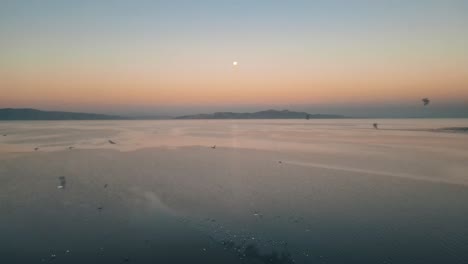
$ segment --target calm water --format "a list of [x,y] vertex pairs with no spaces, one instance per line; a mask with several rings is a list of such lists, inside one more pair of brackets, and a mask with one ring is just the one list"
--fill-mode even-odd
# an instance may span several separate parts
[[[99,121],[59,122],[0,122],[0,152],[0,263],[468,263],[468,134],[435,132],[431,129],[468,125],[468,119],[387,120],[309,120],[189,121]],[[381,130],[372,129],[372,122],[379,122]],[[109,144],[109,138],[118,144]]]

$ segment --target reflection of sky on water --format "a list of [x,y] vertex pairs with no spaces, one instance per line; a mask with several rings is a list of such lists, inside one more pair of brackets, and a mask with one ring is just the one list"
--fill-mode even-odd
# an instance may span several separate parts
[[[35,147],[41,147],[41,151],[52,151],[61,150],[70,146],[89,149],[104,148],[111,148],[126,151],[150,147],[172,147],[219,144],[218,146],[277,150],[310,151],[317,148],[323,151],[343,151],[343,144],[364,144],[375,143],[396,145],[401,147],[408,143],[415,147],[425,147],[427,140],[441,138],[450,139],[457,144],[461,138],[458,134],[427,132],[436,129],[451,127],[468,127],[468,119],[350,119],[328,120],[318,120],[171,120],[149,121],[61,121],[1,122],[0,133],[9,134],[0,140],[0,152],[29,151]],[[379,123],[379,131],[371,131],[373,122]],[[110,146],[108,139],[114,140],[120,144]]]
[[[42,151],[3,156],[0,161],[0,252],[5,263],[36,263],[43,262],[66,263],[291,263],[389,263],[462,263],[467,260],[468,214],[465,168],[462,135],[431,133],[412,138],[414,132],[391,132],[382,136],[382,142],[374,142],[375,131],[370,124],[367,129],[352,131],[352,135],[317,143],[321,148],[315,149],[306,143],[307,152],[279,151],[288,141],[271,142],[271,150],[232,149],[215,142],[219,147],[211,149],[212,144],[196,147],[163,148],[121,152],[113,149],[64,149],[60,151]],[[224,135],[222,131],[256,133],[241,123],[226,130],[220,127],[217,133],[231,142],[234,138],[239,145],[246,137]],[[343,145],[343,150],[334,152],[333,140],[363,139],[367,135],[368,145],[354,144]],[[266,132],[285,137],[285,128],[265,128]],[[290,141],[301,142],[302,129],[292,131]],[[116,136],[117,148],[130,142],[124,139],[129,135],[122,132],[124,136]],[[63,175],[67,188],[56,189]],[[326,133],[322,128],[309,133]],[[138,126],[151,130],[146,123]],[[17,134],[13,140],[22,140]],[[115,148],[106,142],[106,148]],[[201,130],[194,127],[187,130]],[[344,132],[336,131],[335,136]]]

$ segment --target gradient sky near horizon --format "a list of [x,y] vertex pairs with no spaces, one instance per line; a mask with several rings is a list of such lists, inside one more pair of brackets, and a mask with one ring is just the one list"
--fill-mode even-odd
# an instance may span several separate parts
[[372,0],[367,1],[257,0],[208,0],[126,1],[82,0],[78,1],[24,0],[0,0],[0,107],[29,107],[58,110],[113,112],[123,113],[129,111],[146,113],[160,111],[170,114],[178,109],[187,108],[220,111],[232,109],[255,108],[278,105],[333,105],[337,107],[383,104],[419,104],[420,98],[431,97],[444,104],[468,102],[468,1],[457,0],[439,1]]

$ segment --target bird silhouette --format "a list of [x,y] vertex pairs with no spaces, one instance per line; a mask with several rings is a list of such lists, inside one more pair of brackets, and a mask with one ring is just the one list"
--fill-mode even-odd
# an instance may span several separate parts
[[428,105],[430,102],[431,101],[427,98],[423,98],[422,101],[424,106]]
[[378,124],[377,123],[373,123],[373,127],[376,129],[378,129]]
[[111,144],[116,144],[114,141],[110,140],[107,141]]

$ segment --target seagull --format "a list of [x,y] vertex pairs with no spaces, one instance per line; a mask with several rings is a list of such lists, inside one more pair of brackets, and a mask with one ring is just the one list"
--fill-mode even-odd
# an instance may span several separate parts
[[373,127],[376,129],[378,129],[378,124],[377,123],[373,123]]
[[216,145],[214,145],[210,148],[215,149],[216,149]]
[[427,98],[423,98],[422,101],[424,106],[428,105],[430,102],[431,101]]
[[114,141],[110,140],[107,141],[111,144],[116,144]]

